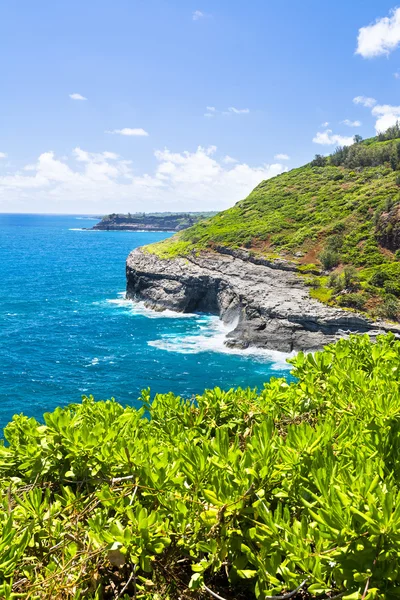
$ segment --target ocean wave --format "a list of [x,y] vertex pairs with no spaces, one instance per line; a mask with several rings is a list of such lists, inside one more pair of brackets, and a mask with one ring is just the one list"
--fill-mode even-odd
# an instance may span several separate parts
[[159,311],[151,309],[145,306],[144,302],[139,302],[127,299],[125,296],[125,292],[118,293],[119,298],[105,300],[107,304],[127,309],[129,313],[135,316],[143,316],[149,318],[156,319],[167,318],[171,319],[194,318],[201,318],[201,316],[193,313],[180,313],[167,309],[163,311]]
[[67,230],[72,231],[78,231],[93,232],[97,232],[102,230],[91,229],[89,228],[70,228]]
[[217,317],[211,317],[207,325],[198,328],[202,333],[186,335],[165,334],[158,340],[149,341],[148,345],[168,352],[172,352],[184,354],[198,354],[208,352],[215,352],[238,356],[251,359],[252,361],[271,364],[271,370],[290,370],[291,366],[287,362],[287,358],[294,356],[294,353],[289,354],[277,351],[263,349],[252,346],[244,349],[228,347],[225,343],[227,338],[227,334],[234,328],[232,324],[228,325],[223,324]]
[[107,304],[125,309],[133,316],[143,316],[150,319],[191,319],[196,329],[191,333],[182,335],[181,333],[165,333],[158,339],[146,342],[150,346],[164,351],[182,354],[198,354],[208,352],[222,353],[232,355],[236,355],[257,362],[270,365],[271,370],[290,370],[291,366],[287,364],[287,358],[295,355],[272,350],[268,350],[251,346],[245,349],[228,347],[225,343],[229,332],[236,328],[237,322],[225,324],[216,316],[204,314],[184,313],[178,313],[170,310],[158,311],[147,308],[143,302],[138,302],[126,299],[126,292],[118,292],[118,298],[106,300]]

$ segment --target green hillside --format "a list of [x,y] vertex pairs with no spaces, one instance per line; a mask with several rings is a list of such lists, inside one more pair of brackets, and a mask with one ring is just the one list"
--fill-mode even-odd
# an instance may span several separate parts
[[378,137],[356,143],[349,147],[339,148],[329,157],[316,156],[311,163],[263,182],[253,190],[249,196],[231,208],[163,242],[147,247],[148,251],[165,258],[184,255],[201,250],[212,250],[220,246],[246,249],[255,254],[273,258],[279,256],[298,264],[300,273],[314,273],[314,277],[307,277],[307,282],[313,287],[312,295],[330,303],[366,311],[374,315],[397,319],[398,310],[400,259],[400,129],[397,125]]

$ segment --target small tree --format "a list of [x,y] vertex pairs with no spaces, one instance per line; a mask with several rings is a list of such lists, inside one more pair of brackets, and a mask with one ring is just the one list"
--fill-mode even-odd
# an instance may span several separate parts
[[363,139],[361,135],[357,134],[355,136],[354,134],[353,140],[355,144],[356,144],[360,143]]
[[360,282],[357,270],[353,266],[349,266],[344,269],[343,274],[343,280],[344,288],[349,290],[354,291],[358,290],[360,286]]
[[327,248],[320,254],[319,258],[325,270],[329,270],[333,268],[338,265],[339,261],[339,254],[336,252],[328,248]]
[[316,154],[315,157],[311,163],[311,166],[324,167],[327,163],[327,158],[320,154]]
[[379,316],[392,320],[397,320],[399,316],[400,308],[399,302],[395,296],[389,293],[385,298],[383,304],[379,308]]

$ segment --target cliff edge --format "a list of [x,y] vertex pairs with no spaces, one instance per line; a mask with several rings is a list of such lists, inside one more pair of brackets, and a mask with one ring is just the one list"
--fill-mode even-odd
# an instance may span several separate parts
[[262,264],[252,262],[239,253],[204,252],[199,255],[190,255],[183,258],[161,258],[138,247],[129,255],[126,266],[127,282],[127,298],[144,301],[147,307],[157,310],[169,309],[183,313],[204,312],[217,315],[226,323],[233,326],[226,339],[227,346],[244,348],[252,346],[285,352],[314,350],[351,333],[369,333],[372,337],[390,330],[400,334],[400,327],[382,322],[374,322],[363,315],[327,306],[311,298],[307,288],[288,264],[276,265],[265,260]]

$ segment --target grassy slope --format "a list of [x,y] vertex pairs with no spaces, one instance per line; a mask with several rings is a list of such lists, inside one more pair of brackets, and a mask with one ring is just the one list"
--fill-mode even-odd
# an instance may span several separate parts
[[[334,236],[339,246],[337,253],[339,258],[336,272],[340,273],[345,265],[352,265],[358,269],[362,289],[351,290],[360,293],[365,306],[356,306],[368,311],[382,303],[386,296],[385,290],[371,289],[370,280],[375,271],[384,269],[389,273],[387,279],[396,280],[400,274],[400,267],[391,251],[380,246],[376,234],[376,219],[389,203],[399,202],[398,170],[393,170],[390,162],[386,161],[376,166],[350,168],[346,165],[336,166],[329,164],[321,167],[306,165],[263,182],[253,190],[249,196],[231,208],[163,242],[147,247],[148,251],[166,258],[220,246],[249,249],[253,252],[272,257],[279,255],[298,263],[303,271],[311,264],[321,267],[320,258]],[[380,142],[374,137],[357,146],[371,157],[371,152],[382,153],[389,148],[394,150],[399,140],[393,140]],[[328,288],[326,277],[313,285],[320,290],[312,293],[326,301],[337,303],[337,294]]]

